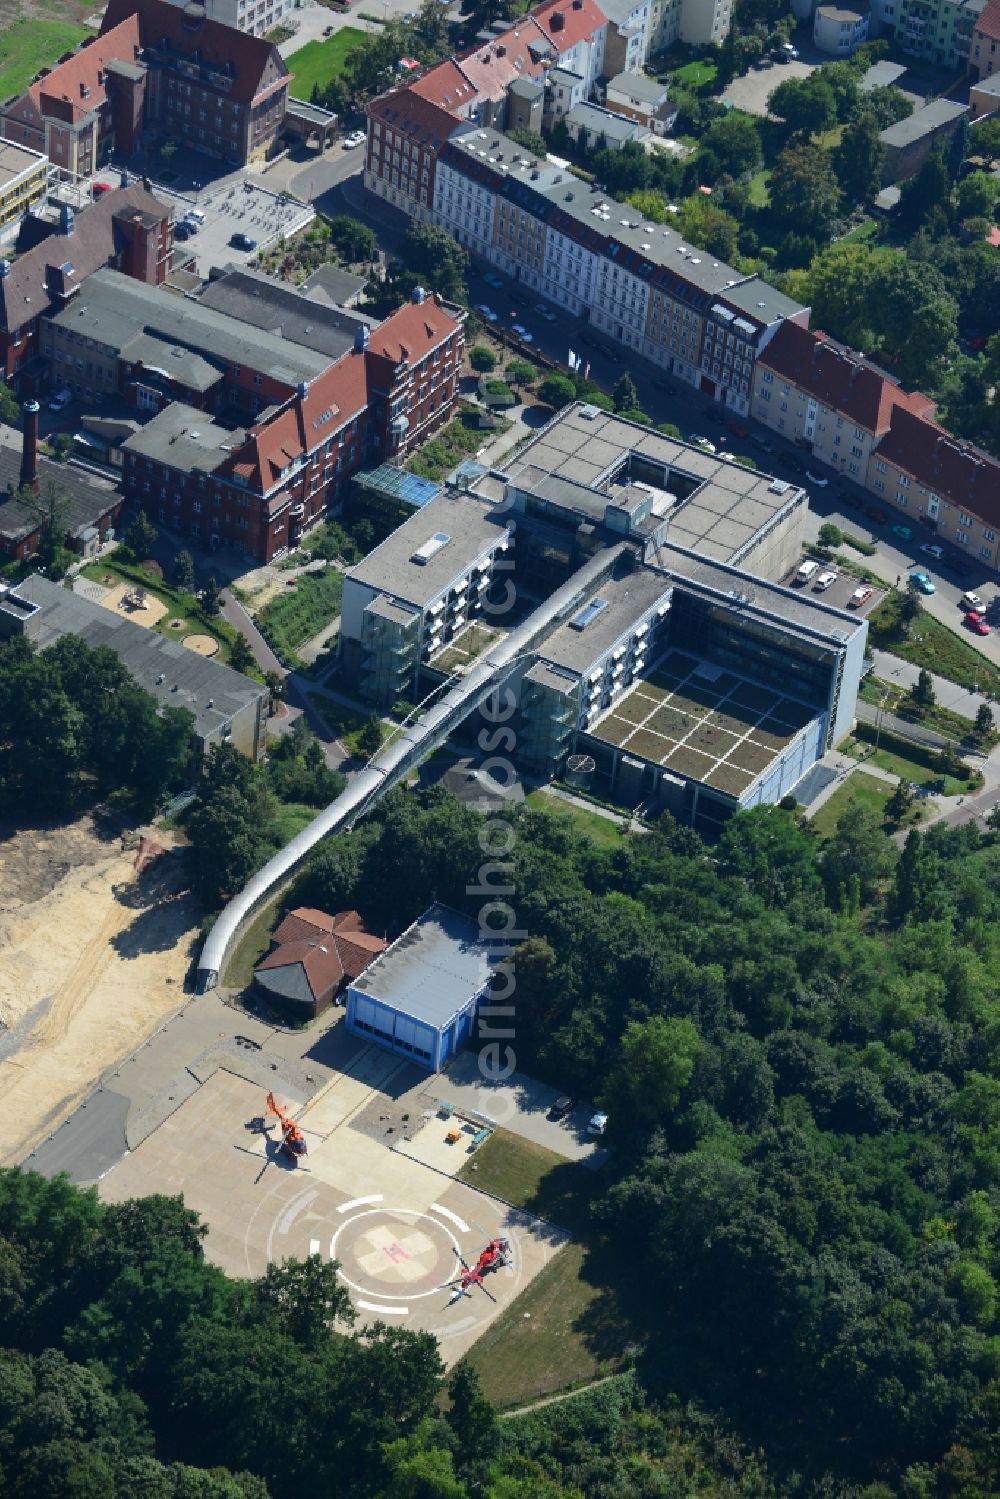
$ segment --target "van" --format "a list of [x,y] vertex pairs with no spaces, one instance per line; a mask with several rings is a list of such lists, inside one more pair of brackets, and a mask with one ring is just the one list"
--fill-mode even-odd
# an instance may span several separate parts
[[204,225],[205,219],[205,214],[200,209],[192,208],[187,210],[184,216],[187,221],[197,224],[200,227]]
[[803,561],[798,570],[795,581],[799,584],[804,584],[810,581],[819,569],[820,562],[810,559]]

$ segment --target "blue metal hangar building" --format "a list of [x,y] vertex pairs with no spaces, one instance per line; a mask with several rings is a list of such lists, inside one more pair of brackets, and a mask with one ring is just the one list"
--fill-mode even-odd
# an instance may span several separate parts
[[489,986],[490,972],[487,949],[474,922],[449,908],[435,903],[354,981],[347,990],[345,1022],[348,1030],[435,1072],[441,1069],[473,1032],[477,1009]]

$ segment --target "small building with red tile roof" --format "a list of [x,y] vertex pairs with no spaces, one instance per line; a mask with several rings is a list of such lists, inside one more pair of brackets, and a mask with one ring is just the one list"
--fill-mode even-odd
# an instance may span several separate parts
[[987,0],[987,4],[973,23],[969,55],[969,70],[973,78],[981,80],[1000,74],[1000,0]]
[[754,375],[751,414],[787,439],[808,444],[819,460],[859,483],[865,483],[870,456],[876,443],[889,429],[892,413],[898,407],[920,416],[933,414],[935,404],[919,392],[907,393],[884,372],[823,334],[790,321],[784,321],[758,356]]
[[299,1015],[313,1017],[325,1011],[348,984],[357,978],[387,947],[386,941],[368,932],[362,919],[355,910],[332,915],[309,908],[298,908],[288,914],[273,934],[271,951],[254,970],[255,988],[269,999]]

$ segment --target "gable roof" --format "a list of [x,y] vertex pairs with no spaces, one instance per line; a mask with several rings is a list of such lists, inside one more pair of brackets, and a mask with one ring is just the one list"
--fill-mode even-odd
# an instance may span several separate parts
[[420,97],[452,113],[465,107],[476,99],[476,89],[454,59],[448,59],[433,67],[410,85],[411,91]]
[[380,119],[410,140],[435,152],[445,143],[456,128],[460,128],[455,118],[446,109],[429,99],[424,98],[411,87],[403,87],[389,92],[372,101],[368,106],[368,117]]
[[[120,491],[109,480],[99,480],[72,464],[55,462],[40,454],[38,461],[38,475],[43,496],[49,486],[59,489],[63,503],[61,522],[67,536],[79,539],[84,531],[104,520],[123,501]],[[17,497],[20,486],[21,443],[16,446],[0,445],[0,537],[12,542],[23,540],[41,528],[43,511],[36,506],[24,503]]]
[[545,34],[530,15],[525,15],[508,29],[460,55],[458,60],[462,70],[481,98],[500,100],[509,86],[524,78],[538,79],[544,70],[538,51],[547,41]]
[[105,74],[108,63],[115,61],[132,62],[138,56],[140,42],[138,17],[131,13],[112,28],[86,40],[77,52],[30,84],[27,91],[43,114],[75,122],[102,105],[106,99]]
[[166,42],[172,52],[190,57],[196,51],[199,65],[226,75],[231,79],[226,98],[248,104],[261,94],[287,81],[290,75],[276,48],[266,40],[206,18],[197,6],[177,6],[166,0],[110,0],[101,27],[102,38],[133,15],[137,20],[142,49],[155,48]]
[[255,976],[264,986],[283,996],[308,1002],[317,1000],[347,979],[355,979],[388,946],[383,939],[367,932],[359,914],[354,911],[342,912],[335,916],[309,908],[299,908],[288,914],[272,935],[273,950],[255,967]]
[[532,17],[547,39],[551,41],[557,52],[564,53],[581,41],[591,37],[607,25],[607,19],[603,12],[593,0],[550,0],[546,3],[532,9]]
[[988,526],[1000,527],[1000,464],[983,451],[957,438],[934,422],[898,407],[893,412],[889,431],[876,448],[876,457],[901,470],[940,498],[975,515]]
[[982,34],[991,39],[1000,40],[1000,0],[988,0],[987,4],[977,19],[972,23],[974,32]]
[[409,302],[404,304],[388,317],[370,334],[369,353],[392,359],[396,363],[417,361],[456,330],[458,323],[434,298],[428,297],[421,303]]
[[806,392],[824,405],[874,434],[887,432],[894,408],[900,407],[917,415],[931,415],[934,410],[934,403],[919,392],[908,394],[868,362],[854,355],[821,332],[815,332],[792,322],[784,322],[759,356],[758,363]]
[[72,233],[64,234],[56,230],[16,258],[0,281],[0,327],[7,331],[16,330],[65,300],[65,294],[107,263],[110,258],[124,247],[125,222],[133,212],[148,213],[154,221],[171,219],[172,210],[138,184],[105,193],[97,202],[86,206],[75,215]]

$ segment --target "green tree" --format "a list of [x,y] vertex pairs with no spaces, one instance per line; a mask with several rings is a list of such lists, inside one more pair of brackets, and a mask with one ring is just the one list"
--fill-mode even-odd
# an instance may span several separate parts
[[230,647],[230,653],[229,664],[235,671],[246,674],[256,665],[255,658],[250,644],[242,634],[237,634]]
[[931,152],[917,173],[902,184],[900,201],[897,210],[897,218],[900,224],[911,232],[929,221],[934,214],[945,215],[950,202],[952,184],[946,161],[945,148],[939,144]]
[[721,119],[713,122],[703,136],[701,144],[703,148],[711,151],[719,163],[722,171],[734,177],[739,177],[755,172],[763,162],[763,150],[760,129],[752,116],[732,110]]
[[639,407],[639,397],[635,383],[630,374],[625,373],[616,382],[612,391],[612,398],[616,412],[630,411]]
[[537,375],[537,371],[534,365],[522,359],[512,359],[507,364],[505,373],[507,381],[514,386],[521,388],[530,386],[534,381]]
[[329,225],[330,241],[337,253],[346,261],[353,264],[375,262],[378,252],[378,242],[374,231],[358,220],[346,215],[338,215],[331,219]]
[[524,150],[538,157],[544,161],[547,156],[547,147],[544,138],[538,133],[526,128],[516,127],[506,133]]
[[697,1029],[690,1020],[655,1016],[644,1022],[629,1022],[621,1039],[616,1066],[612,1068],[602,1102],[610,1113],[613,1130],[623,1133],[633,1128],[640,1129],[661,1126],[672,1117],[693,1075],[701,1044]]
[[21,409],[16,397],[10,387],[5,380],[0,379],[0,423],[12,427],[19,427],[21,418]]
[[886,805],[886,818],[897,827],[910,810],[913,805],[915,798],[912,784],[906,778],[901,778],[895,787]]
[[550,375],[540,383],[537,393],[540,400],[558,410],[575,400],[577,392],[574,382],[564,375]]
[[819,544],[825,548],[836,548],[843,544],[844,536],[840,527],[831,522],[826,522],[819,529],[818,538]]
[[845,128],[840,144],[833,153],[834,170],[845,197],[851,204],[862,204],[871,200],[880,189],[885,156],[885,149],[880,138],[880,127],[873,113],[864,112]]
[[959,183],[957,194],[958,211],[961,218],[992,218],[1000,195],[997,180],[993,173],[982,171],[973,171]]
[[781,219],[797,225],[801,231],[823,239],[829,237],[840,209],[840,190],[826,151],[807,143],[787,146],[779,155],[772,169],[769,190],[772,210]]
[[813,136],[832,129],[837,120],[836,102],[833,90],[817,71],[805,79],[787,78],[773,90],[768,99],[769,111],[784,120],[791,134]]
[[201,595],[201,603],[205,614],[211,618],[219,614],[221,607],[221,590],[217,580],[214,575],[210,575]]
[[195,577],[194,560],[190,551],[182,548],[175,557],[172,573],[173,581],[179,588],[190,591],[193,587]]
[[830,894],[836,898],[856,879],[862,901],[867,904],[872,900],[880,884],[890,871],[893,863],[893,850],[883,832],[877,814],[855,803],[843,813],[838,821],[835,832],[824,848],[820,863],[821,871]]
[[470,363],[475,371],[482,373],[489,373],[495,369],[497,360],[493,350],[484,345],[476,345],[469,352]]
[[411,288],[417,282],[451,300],[462,300],[465,295],[465,278],[469,263],[469,255],[447,231],[436,225],[411,222],[401,243],[400,252],[402,271],[395,277],[404,281],[404,294],[408,295]]
[[978,708],[974,725],[974,731],[976,736],[981,739],[987,737],[993,733],[995,726],[994,716],[988,703],[982,702]]
[[279,672],[272,670],[265,672],[265,680],[270,696],[270,713],[273,715],[278,703],[284,699],[286,688],[285,677]]
[[920,668],[917,680],[910,689],[910,696],[915,704],[920,708],[925,710],[935,706],[936,698],[931,673],[924,668]]
[[863,109],[873,115],[880,130],[884,130],[910,116],[914,109],[913,101],[896,85],[875,87],[864,95]]
[[338,1264],[314,1254],[303,1260],[287,1259],[278,1264],[270,1262],[263,1277],[254,1283],[254,1295],[259,1306],[273,1314],[276,1321],[301,1347],[318,1347],[328,1342],[330,1334],[338,1322],[345,1326],[353,1326],[356,1316],[348,1288],[340,1279]]
[[381,746],[382,740],[382,726],[378,715],[373,713],[367,720],[360,731],[357,740],[359,750],[369,758],[377,753]]
[[140,510],[124,533],[123,540],[131,556],[137,561],[141,562],[150,556],[157,540],[157,532],[145,511]]

